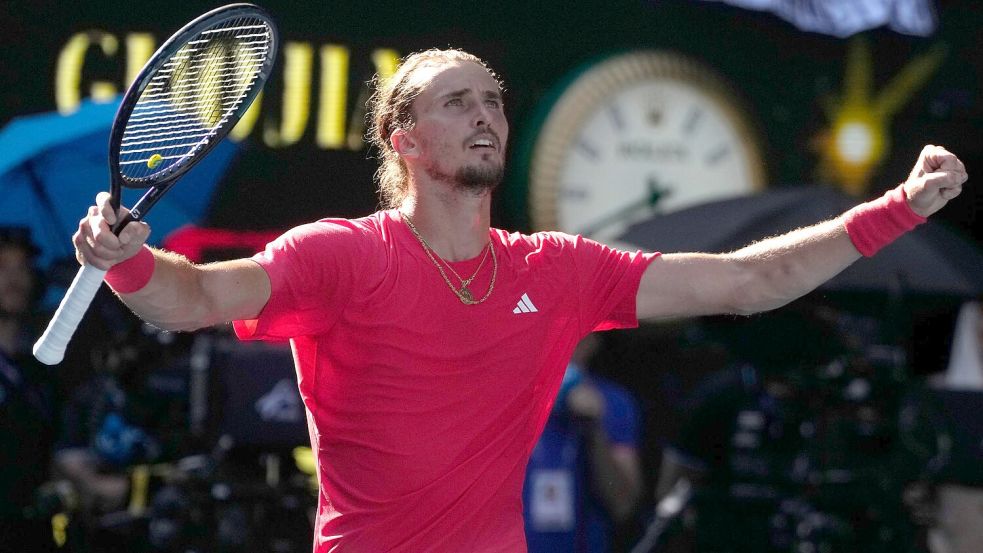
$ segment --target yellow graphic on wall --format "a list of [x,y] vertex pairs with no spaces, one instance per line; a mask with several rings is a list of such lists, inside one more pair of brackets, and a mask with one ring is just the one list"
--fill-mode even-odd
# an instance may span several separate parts
[[873,172],[881,163],[890,149],[889,127],[891,119],[929,79],[941,65],[946,53],[945,46],[937,45],[924,54],[912,60],[874,97],[872,56],[867,41],[860,37],[851,42],[847,56],[842,96],[824,99],[823,106],[829,125],[816,138],[816,146],[821,156],[817,170],[820,181],[835,183],[852,195],[861,196],[866,192]]

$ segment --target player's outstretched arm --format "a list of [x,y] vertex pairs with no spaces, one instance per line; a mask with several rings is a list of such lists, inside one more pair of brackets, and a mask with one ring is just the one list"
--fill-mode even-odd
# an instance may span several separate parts
[[928,145],[924,149],[905,183],[881,198],[861,205],[834,219],[755,243],[734,252],[722,254],[685,253],[664,255],[650,265],[643,276],[637,298],[638,318],[666,318],[726,313],[749,314],[779,307],[807,293],[840,272],[863,255],[870,255],[959,195],[967,176],[964,165],[956,156],[939,146]]
[[144,245],[151,229],[144,223],[129,223],[117,237],[110,229],[117,217],[109,205],[107,193],[101,193],[85,218],[80,221],[79,228],[73,238],[79,261],[108,271],[106,280],[127,306],[148,323],[169,330],[190,330],[237,319],[247,319],[257,316],[270,297],[271,289],[268,275],[256,262],[243,259],[197,266],[179,255],[152,249]]

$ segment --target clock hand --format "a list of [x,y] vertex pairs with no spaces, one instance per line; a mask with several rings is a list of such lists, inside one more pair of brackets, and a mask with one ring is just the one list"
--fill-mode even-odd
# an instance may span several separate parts
[[620,208],[616,211],[603,217],[587,227],[578,232],[585,236],[592,236],[602,229],[627,218],[636,212],[642,210],[652,212],[654,207],[664,198],[672,192],[670,188],[660,186],[657,180],[654,176],[649,176],[647,183],[647,193],[641,198],[627,205]]

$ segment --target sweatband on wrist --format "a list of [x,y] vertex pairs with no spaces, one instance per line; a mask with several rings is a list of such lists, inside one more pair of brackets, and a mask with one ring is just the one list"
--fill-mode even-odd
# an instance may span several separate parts
[[914,212],[909,205],[902,184],[886,193],[882,197],[859,205],[846,212],[843,217],[844,225],[851,240],[858,251],[866,257],[870,257],[905,233],[925,222],[926,218]]
[[143,288],[150,280],[154,271],[155,263],[154,255],[145,244],[136,255],[118,264],[112,266],[105,275],[104,280],[116,293],[126,294],[135,292]]

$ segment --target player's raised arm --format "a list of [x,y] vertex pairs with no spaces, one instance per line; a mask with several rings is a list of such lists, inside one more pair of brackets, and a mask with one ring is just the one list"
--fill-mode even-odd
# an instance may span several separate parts
[[147,322],[168,330],[189,330],[236,319],[249,319],[259,314],[270,295],[270,281],[265,271],[254,261],[243,259],[196,266],[180,255],[151,249],[143,245],[149,234],[149,227],[144,223],[133,223],[124,228],[118,237],[110,230],[116,218],[108,200],[110,195],[103,193],[97,197],[97,203],[80,222],[79,229],[73,238],[80,262],[108,271],[106,281],[135,313]]
[[857,206],[839,217],[752,244],[735,252],[720,254],[687,253],[663,255],[649,266],[642,279],[638,292],[637,307],[639,318],[664,318],[725,313],[747,314],[777,308],[809,292],[847,267],[862,256],[873,256],[879,249],[922,222],[959,194],[967,177],[964,165],[956,156],[939,146],[925,146],[906,182],[879,198]]

